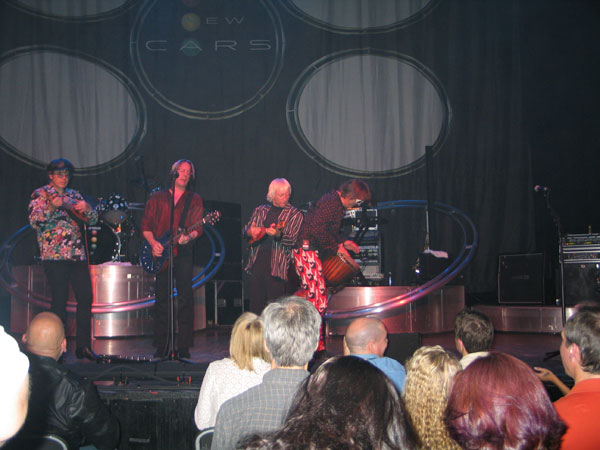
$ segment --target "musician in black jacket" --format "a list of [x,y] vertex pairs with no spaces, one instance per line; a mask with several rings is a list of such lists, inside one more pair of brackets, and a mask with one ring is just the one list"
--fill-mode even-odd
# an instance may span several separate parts
[[[364,181],[353,179],[344,183],[337,189],[322,196],[306,215],[297,245],[293,253],[296,270],[301,282],[301,290],[296,294],[304,296],[315,306],[322,316],[327,308],[327,287],[322,272],[322,261],[328,257],[337,253],[344,253],[350,259],[349,250],[357,254],[361,249],[353,241],[343,239],[341,231],[341,223],[346,209],[360,206],[364,202],[370,200],[371,194],[369,186]],[[317,351],[325,350],[323,335],[322,332]]]
[[[203,201],[201,196],[189,190],[188,187],[195,177],[195,169],[193,163],[185,158],[173,163],[170,174],[175,178],[174,189],[156,192],[147,202],[141,225],[142,234],[152,248],[154,258],[166,256],[162,253],[168,251],[159,240],[169,231],[171,202],[174,194],[174,216],[172,234],[176,234],[178,228],[184,228],[200,222],[200,225],[188,234],[184,234],[178,239],[174,261],[173,272],[177,290],[177,316],[178,330],[177,341],[178,357],[190,358],[189,348],[193,346],[193,295],[192,286],[193,270],[192,246],[188,243],[202,234]],[[154,310],[154,338],[153,343],[156,348],[155,357],[167,356],[169,331],[169,296],[168,281],[169,269],[156,274],[155,294],[156,298]],[[184,220],[181,219],[185,212]]]

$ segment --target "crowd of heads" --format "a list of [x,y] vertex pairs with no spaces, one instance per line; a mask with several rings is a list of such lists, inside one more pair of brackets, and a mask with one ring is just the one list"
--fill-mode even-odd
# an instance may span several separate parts
[[[439,345],[420,347],[406,362],[406,380],[401,393],[383,372],[366,360],[349,354],[374,353],[373,344],[381,341],[382,353],[387,345],[387,331],[378,318],[360,318],[349,324],[343,345],[351,351],[324,361],[301,385],[281,428],[273,432],[248,436],[242,441],[239,448],[257,449],[330,448],[406,449],[419,448],[452,449],[559,449],[566,427],[553,406],[544,386],[529,366],[509,354],[492,351],[493,327],[485,314],[467,308],[458,314],[455,321],[456,341],[460,340],[468,352],[486,352],[463,369],[457,357]],[[312,304],[302,298],[291,296],[267,305],[260,317],[252,313],[243,313],[234,324],[230,345],[230,356],[241,369],[251,370],[254,357],[272,362],[273,367],[305,369],[318,345],[321,317]],[[1,372],[4,403],[12,401],[15,405],[8,416],[2,408],[0,444],[10,436],[9,429],[21,426],[27,407],[27,398],[18,394],[28,392],[28,362],[13,339],[0,328],[0,347],[4,360],[12,362]],[[567,321],[562,334],[561,356],[576,349],[578,367],[588,374],[600,374],[600,307],[582,306]],[[64,350],[65,341],[63,324],[53,313],[41,313],[33,319],[23,340],[28,351],[57,359]]]

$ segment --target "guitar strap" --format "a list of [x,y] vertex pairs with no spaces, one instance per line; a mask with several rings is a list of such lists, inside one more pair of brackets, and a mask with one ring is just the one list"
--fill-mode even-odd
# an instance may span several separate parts
[[185,228],[184,226],[186,218],[191,202],[193,195],[193,194],[189,192],[185,194],[187,195],[185,205],[184,204],[184,209],[180,218],[178,228]]

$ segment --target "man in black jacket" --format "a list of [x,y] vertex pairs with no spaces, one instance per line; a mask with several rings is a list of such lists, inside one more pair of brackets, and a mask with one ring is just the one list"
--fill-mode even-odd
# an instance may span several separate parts
[[19,435],[35,435],[52,434],[60,436],[68,443],[69,447],[76,449],[84,445],[93,444],[100,450],[114,450],[118,444],[119,434],[119,423],[102,402],[93,384],[73,373],[57,362],[66,349],[66,341],[62,321],[58,316],[50,312],[43,312],[34,317],[23,337],[23,341],[30,361],[30,371],[31,389],[28,415]]

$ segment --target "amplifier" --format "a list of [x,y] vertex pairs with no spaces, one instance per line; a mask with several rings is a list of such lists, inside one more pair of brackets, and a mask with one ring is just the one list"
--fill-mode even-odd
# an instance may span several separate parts
[[565,264],[582,263],[591,262],[589,263],[600,262],[600,234],[566,234],[561,240],[561,246],[563,254],[563,259]]

